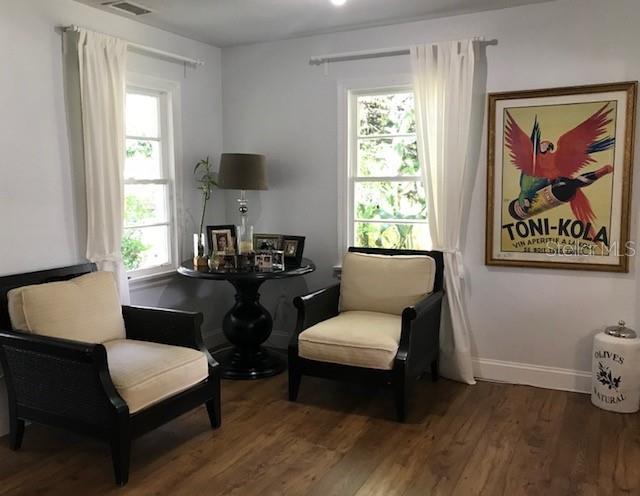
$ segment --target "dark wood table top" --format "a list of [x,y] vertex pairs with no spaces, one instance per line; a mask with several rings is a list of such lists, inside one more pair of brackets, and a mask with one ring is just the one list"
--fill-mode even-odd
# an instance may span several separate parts
[[178,272],[184,276],[201,279],[220,280],[260,280],[281,279],[300,276],[313,272],[316,268],[314,263],[310,259],[303,258],[301,265],[296,267],[286,266],[284,270],[262,271],[255,269],[219,269],[213,270],[208,267],[195,268],[191,259],[184,261],[178,269]]

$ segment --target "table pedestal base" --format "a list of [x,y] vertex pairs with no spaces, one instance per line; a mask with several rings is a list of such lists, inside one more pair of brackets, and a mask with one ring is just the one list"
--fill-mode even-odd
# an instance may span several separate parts
[[228,379],[242,380],[266,378],[276,375],[284,371],[286,367],[285,361],[280,357],[261,347],[255,352],[251,353],[236,347],[224,349],[214,353],[214,357],[221,365],[221,374],[223,378]]
[[222,367],[222,377],[229,379],[257,379],[276,375],[285,369],[285,362],[261,346],[269,337],[272,331],[273,320],[270,314],[260,303],[258,290],[263,281],[254,279],[230,281],[236,289],[235,304],[223,318],[223,332],[233,348],[216,354]]

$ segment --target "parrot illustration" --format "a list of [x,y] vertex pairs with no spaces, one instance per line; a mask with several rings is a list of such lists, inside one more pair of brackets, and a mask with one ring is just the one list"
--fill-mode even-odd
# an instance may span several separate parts
[[[506,144],[509,149],[509,155],[513,163],[521,172],[519,202],[524,209],[528,209],[539,190],[561,178],[573,178],[582,168],[595,161],[590,154],[607,150],[615,144],[615,138],[601,136],[612,121],[610,114],[613,109],[608,103],[580,124],[560,137],[556,145],[549,141],[541,139],[541,128],[536,115],[530,137],[519,126],[510,113],[506,110]],[[588,199],[582,190],[578,189],[569,204],[575,217],[585,224],[594,222],[595,216]]]

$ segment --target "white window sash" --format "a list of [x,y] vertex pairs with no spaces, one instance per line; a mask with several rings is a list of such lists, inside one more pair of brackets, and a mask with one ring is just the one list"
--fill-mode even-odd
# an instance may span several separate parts
[[[359,136],[357,132],[357,109],[355,102],[358,95],[367,95],[395,93],[409,93],[413,91],[411,74],[394,74],[386,76],[342,80],[337,83],[338,102],[337,116],[338,120],[337,153],[337,206],[338,246],[336,263],[340,261],[348,246],[353,245],[355,220],[354,215],[354,192],[356,181],[355,167],[358,147],[354,140],[361,139],[415,137],[415,133],[395,133],[365,136]],[[378,180],[375,177],[358,178],[359,181]],[[410,176],[399,176],[398,180],[404,181]]]
[[[159,97],[158,128],[158,136],[151,137],[127,135],[127,139],[142,141],[152,141],[160,143],[161,178],[147,179],[128,179],[124,181],[125,185],[166,185],[167,220],[162,222],[125,226],[125,230],[141,229],[153,227],[164,226],[168,227],[168,242],[169,262],[148,268],[132,270],[127,272],[129,280],[133,282],[138,281],[142,283],[152,278],[175,273],[180,260],[180,246],[179,241],[181,233],[179,229],[177,220],[182,209],[181,202],[179,176],[175,173],[181,162],[181,136],[179,132],[180,128],[180,88],[179,83],[139,74],[128,73],[127,93],[152,95]],[[144,283],[139,286],[144,288]]]

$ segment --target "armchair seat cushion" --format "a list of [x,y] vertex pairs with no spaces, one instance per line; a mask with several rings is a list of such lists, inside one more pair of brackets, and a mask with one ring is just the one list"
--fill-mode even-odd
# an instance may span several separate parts
[[302,332],[299,336],[299,355],[304,358],[320,361],[360,367],[389,370],[393,368],[393,362],[398,349],[401,332],[401,317],[397,315],[366,311],[348,311],[341,313],[337,316],[319,323]]
[[134,413],[190,388],[208,377],[208,364],[206,356],[201,352],[193,349],[150,342],[125,339],[104,342],[111,378],[118,392],[128,405],[130,414]]

